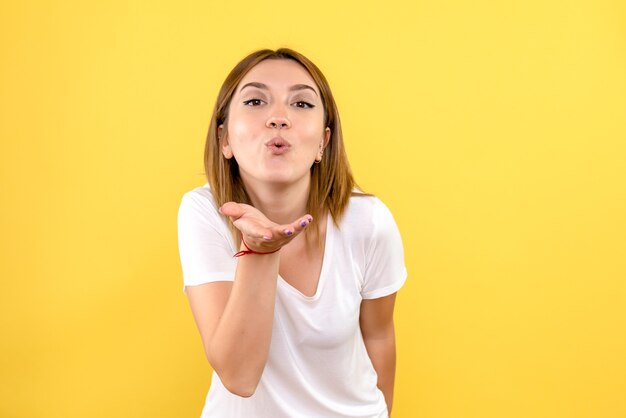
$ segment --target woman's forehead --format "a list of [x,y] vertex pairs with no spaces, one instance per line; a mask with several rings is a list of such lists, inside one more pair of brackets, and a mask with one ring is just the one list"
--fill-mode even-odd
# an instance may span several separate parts
[[319,96],[319,90],[315,82],[309,73],[302,65],[295,61],[286,59],[267,59],[257,64],[247,72],[240,82],[237,88],[237,92],[251,85],[258,88],[260,83],[270,90],[288,90],[294,86],[310,86]]

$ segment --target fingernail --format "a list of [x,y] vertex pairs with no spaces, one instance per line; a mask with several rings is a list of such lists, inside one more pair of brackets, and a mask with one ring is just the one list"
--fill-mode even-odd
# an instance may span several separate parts
[[290,230],[286,230],[285,232],[287,235],[291,235],[294,233]]
[[304,227],[308,224],[307,223],[306,221],[302,221],[300,225],[303,227]]
[[312,217],[309,217],[308,220],[309,223],[313,222],[312,221]]
[[263,239],[268,240],[272,239],[268,236],[263,236]]

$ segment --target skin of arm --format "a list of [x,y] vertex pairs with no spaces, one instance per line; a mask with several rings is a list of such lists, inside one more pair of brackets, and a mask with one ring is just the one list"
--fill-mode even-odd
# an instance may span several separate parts
[[367,351],[378,377],[377,385],[384,395],[389,415],[391,416],[393,397],[396,362],[395,335],[393,315],[396,293],[376,299],[366,299],[361,302],[360,313],[360,328]]
[[[262,375],[269,353],[274,313],[275,298],[281,250],[270,254],[246,254],[239,257],[233,282],[214,282],[196,286],[187,286],[186,291],[193,315],[202,338],[206,357],[224,385],[231,393],[244,397],[250,397],[254,393]],[[244,205],[235,205],[222,206],[221,211],[232,218],[235,224],[246,237],[246,242],[257,251],[266,252],[275,248],[280,248],[300,233],[310,221],[308,216],[291,224],[285,225],[261,226],[270,223],[260,212]],[[263,240],[261,236],[269,236],[268,240]],[[246,249],[242,242],[241,249]]]
[[234,282],[218,282],[187,287],[187,294],[195,320],[201,335],[207,359],[218,375],[224,386],[232,393],[246,398],[253,394],[260,379],[268,356],[271,337],[279,259],[279,253],[265,255],[247,254],[239,260]]

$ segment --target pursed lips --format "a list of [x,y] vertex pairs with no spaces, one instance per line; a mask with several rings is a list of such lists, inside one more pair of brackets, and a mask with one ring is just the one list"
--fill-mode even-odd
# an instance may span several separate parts
[[274,137],[265,143],[266,147],[275,155],[283,154],[290,149],[291,145],[288,141],[281,137]]

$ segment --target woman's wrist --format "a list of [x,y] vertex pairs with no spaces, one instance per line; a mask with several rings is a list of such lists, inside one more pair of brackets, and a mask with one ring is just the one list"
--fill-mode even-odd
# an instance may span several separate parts
[[246,242],[243,236],[241,240],[240,251],[236,252],[233,257],[240,257],[244,255],[250,254],[265,255],[273,254],[279,251],[283,247],[279,247],[275,249],[261,250],[254,249],[249,246]]

